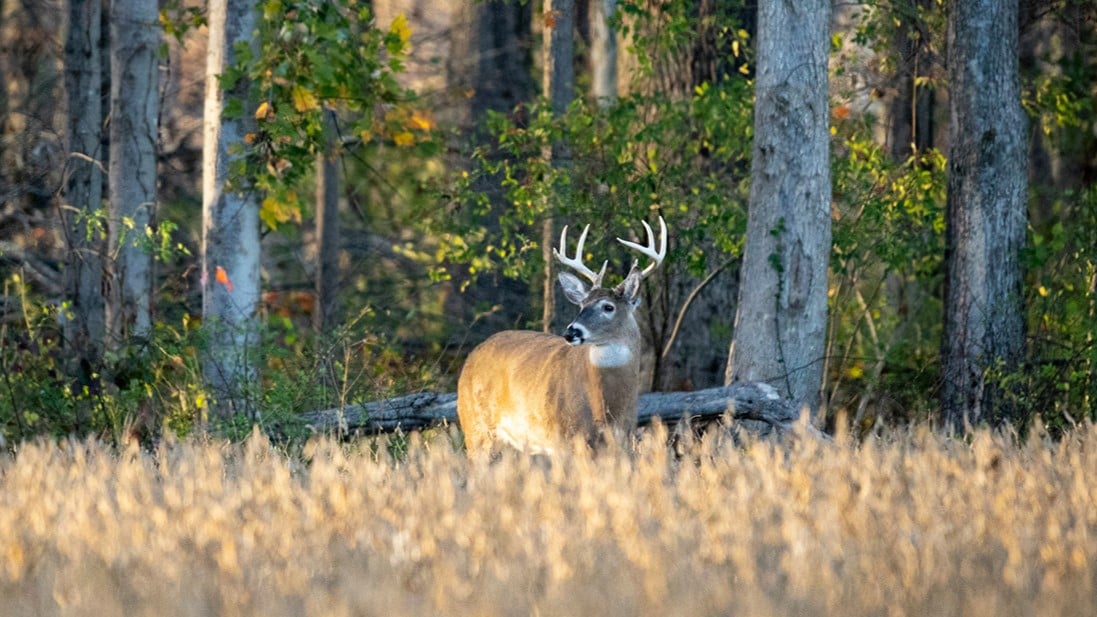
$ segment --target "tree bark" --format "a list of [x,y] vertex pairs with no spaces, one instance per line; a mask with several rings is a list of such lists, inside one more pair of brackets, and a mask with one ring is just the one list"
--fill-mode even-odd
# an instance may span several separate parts
[[[668,425],[686,419],[696,422],[717,420],[727,414],[734,419],[761,423],[747,426],[749,430],[762,433],[793,430],[801,418],[801,407],[794,402],[781,398],[772,386],[759,383],[739,383],[726,386],[691,392],[641,394],[638,405],[639,425],[648,425],[657,418]],[[303,420],[318,431],[349,433],[362,432],[371,433],[421,430],[446,424],[457,424],[456,393],[417,393],[394,398],[336,409],[313,411],[303,415]],[[808,425],[809,434],[825,438],[822,433]]]
[[340,287],[339,254],[339,223],[338,210],[340,189],[338,160],[335,148],[337,128],[334,111],[325,111],[325,148],[317,157],[316,222],[317,263],[314,276],[316,299],[313,315],[313,327],[319,335],[338,322],[338,295]]
[[591,94],[599,107],[609,107],[616,103],[618,94],[617,53],[617,33],[611,22],[616,12],[617,0],[590,0],[589,9],[590,34]]
[[[243,147],[245,134],[254,130],[254,102],[249,94],[250,86],[246,79],[240,79],[227,91],[222,88],[218,77],[237,62],[234,46],[243,42],[252,42],[257,20],[253,3],[247,0],[211,0],[208,5],[209,42],[207,50],[203,161],[203,224],[202,257],[203,317],[208,336],[202,363],[204,376],[211,395],[210,408],[214,416],[223,418],[240,413],[251,415],[255,411],[254,398],[258,372],[258,310],[260,281],[259,197],[239,178],[233,178],[234,185],[227,184],[230,166]],[[242,99],[244,112],[241,117],[224,117],[225,102],[231,98]]]
[[1015,417],[1017,412],[1000,378],[1019,369],[1024,353],[1024,333],[1021,252],[1026,238],[1026,119],[1021,107],[1018,62],[1018,5],[994,0],[952,1],[949,12],[948,35],[951,124],[946,215],[946,264],[944,326],[942,349],[942,414],[945,425],[955,430],[983,422],[998,423]]
[[146,337],[151,328],[152,256],[146,245],[146,233],[153,221],[157,189],[156,160],[158,137],[158,55],[160,40],[157,3],[153,0],[114,0],[111,10],[111,96],[108,244],[113,260],[108,266],[106,317],[108,346],[122,346],[135,337]]
[[[544,14],[544,96],[549,100],[553,114],[556,118],[564,115],[575,96],[574,51],[574,0],[546,0]],[[553,332],[556,326],[557,304],[555,288],[553,247],[556,241],[556,231],[553,213],[557,208],[555,204],[549,202],[546,206],[546,217],[542,225],[542,254],[544,265],[542,329],[546,332]],[[567,144],[562,140],[557,140],[544,154],[554,170],[568,170],[572,164]],[[550,201],[560,194],[553,191]],[[566,187],[558,187],[562,191],[566,191]]]
[[101,161],[102,115],[101,6],[101,0],[71,0],[68,4],[68,26],[64,51],[68,154],[62,208],[67,256],[64,278],[65,296],[70,304],[64,320],[64,346],[70,374],[86,384],[101,361],[105,331],[102,258],[104,231],[100,226],[105,169]]
[[931,30],[921,19],[922,11],[928,13],[935,10],[931,0],[902,0],[894,9],[900,22],[892,41],[899,65],[896,93],[889,106],[889,144],[892,157],[902,163],[913,154],[922,153],[933,147],[935,95],[933,88],[920,82],[929,79],[935,62],[931,42],[927,40]]
[[815,410],[820,402],[826,333],[829,254],[831,245],[831,191],[828,118],[828,66],[830,1],[793,2],[786,0],[763,0],[759,5],[755,125],[747,233],[740,283],[734,338],[730,347],[727,381],[761,381],[774,385],[782,395],[804,403]]
[[[445,109],[439,110],[440,123],[448,121],[459,127],[466,142],[458,144],[451,150],[463,153],[488,142],[484,121],[488,112],[522,113],[515,108],[536,96],[531,38],[532,14],[531,3],[505,2],[461,2],[455,7],[454,25],[450,30],[450,51],[446,64],[448,89],[455,94]],[[534,291],[530,281],[500,277],[493,279],[479,277],[460,293],[456,292],[470,276],[465,268],[455,268],[444,302],[445,310],[463,339],[474,345],[499,330],[527,324],[534,319],[531,307]],[[506,207],[499,177],[480,176],[475,182],[474,189],[484,194],[492,203],[492,210],[484,224],[492,234],[498,229],[498,213]],[[468,156],[451,160],[453,168],[469,165]],[[487,146],[487,155],[494,160],[501,157],[498,151]]]

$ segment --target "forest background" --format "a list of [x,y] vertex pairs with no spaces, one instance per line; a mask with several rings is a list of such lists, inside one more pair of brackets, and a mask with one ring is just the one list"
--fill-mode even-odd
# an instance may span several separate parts
[[[257,360],[239,409],[208,415],[215,399],[202,360],[224,337],[203,328],[203,288],[232,292],[242,281],[220,269],[201,275],[203,107],[208,13],[205,6],[164,3],[144,26],[155,25],[155,166],[151,196],[136,213],[117,213],[107,194],[82,204],[69,199],[76,164],[113,170],[116,122],[109,122],[111,10],[98,10],[99,113],[65,104],[73,7],[94,4],[4,0],[0,27],[3,128],[0,146],[0,259],[4,265],[0,343],[0,425],[7,443],[37,434],[159,435],[166,430],[184,434],[212,419],[229,435],[244,435],[255,421],[269,434],[305,434],[300,412],[417,391],[450,389],[466,351],[493,331],[510,327],[554,327],[555,301],[544,291],[544,221],[591,225],[595,256],[623,265],[627,257],[608,241],[661,213],[674,231],[668,269],[645,291],[646,376],[652,390],[689,390],[724,383],[739,291],[750,182],[756,19],[754,4],[697,0],[617,3],[617,46],[609,90],[594,1],[575,5],[575,99],[562,113],[543,98],[541,38],[558,16],[532,4],[420,2],[263,2],[251,45],[224,74],[218,86],[251,82],[255,105],[229,109],[224,116],[254,122],[232,172],[259,193],[261,276]],[[831,19],[830,102],[833,247],[831,257],[821,422],[863,434],[888,424],[938,417],[940,408],[949,113],[945,6],[928,0],[842,4]],[[1097,8],[1087,1],[1020,2],[1017,45],[1028,140],[1028,233],[1022,258],[1026,331],[1023,363],[994,376],[1019,409],[1021,426],[1039,416],[1054,431],[1094,417],[1097,310],[1097,117]],[[107,316],[100,337],[80,337],[71,329],[82,309],[73,272],[90,263],[104,273],[91,280]],[[127,245],[150,264],[142,302],[118,295]],[[98,126],[94,148],[71,148],[75,116]],[[146,315],[116,329],[110,309]],[[543,153],[565,139],[568,165]]]

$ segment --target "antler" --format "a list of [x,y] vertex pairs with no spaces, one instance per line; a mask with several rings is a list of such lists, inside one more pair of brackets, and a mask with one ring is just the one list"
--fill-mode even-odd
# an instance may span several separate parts
[[659,267],[665,258],[667,249],[667,226],[662,216],[659,217],[660,229],[660,243],[657,251],[655,245],[655,240],[652,228],[646,221],[642,221],[647,237],[647,246],[643,246],[620,238],[617,240],[626,246],[639,252],[653,260],[641,273],[642,277],[646,278],[657,268]]
[[566,248],[568,227],[566,224],[561,232],[560,241],[560,249],[553,248],[553,254],[560,263],[571,268],[591,281],[595,288],[600,287],[602,279],[605,273],[608,262],[604,262],[600,272],[596,273],[582,263],[583,247],[590,226],[588,223],[585,227],[579,239],[575,253],[575,257],[568,257]]

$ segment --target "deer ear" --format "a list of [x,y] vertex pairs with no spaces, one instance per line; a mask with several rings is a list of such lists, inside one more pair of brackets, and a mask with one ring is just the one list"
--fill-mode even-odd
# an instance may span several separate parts
[[582,280],[568,272],[561,272],[558,277],[559,281],[568,300],[574,304],[581,305],[583,300],[586,298],[590,290]]
[[638,267],[636,262],[634,262],[628,274],[622,283],[615,288],[615,293],[623,297],[631,306],[639,306],[639,301],[640,288],[643,277],[642,273]]

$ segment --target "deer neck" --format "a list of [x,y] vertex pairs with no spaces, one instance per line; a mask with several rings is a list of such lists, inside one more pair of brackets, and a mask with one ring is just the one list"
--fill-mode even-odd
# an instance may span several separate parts
[[591,345],[588,354],[588,358],[593,368],[601,370],[620,368],[626,367],[636,360],[636,352],[631,345],[624,342],[617,342],[601,345]]

